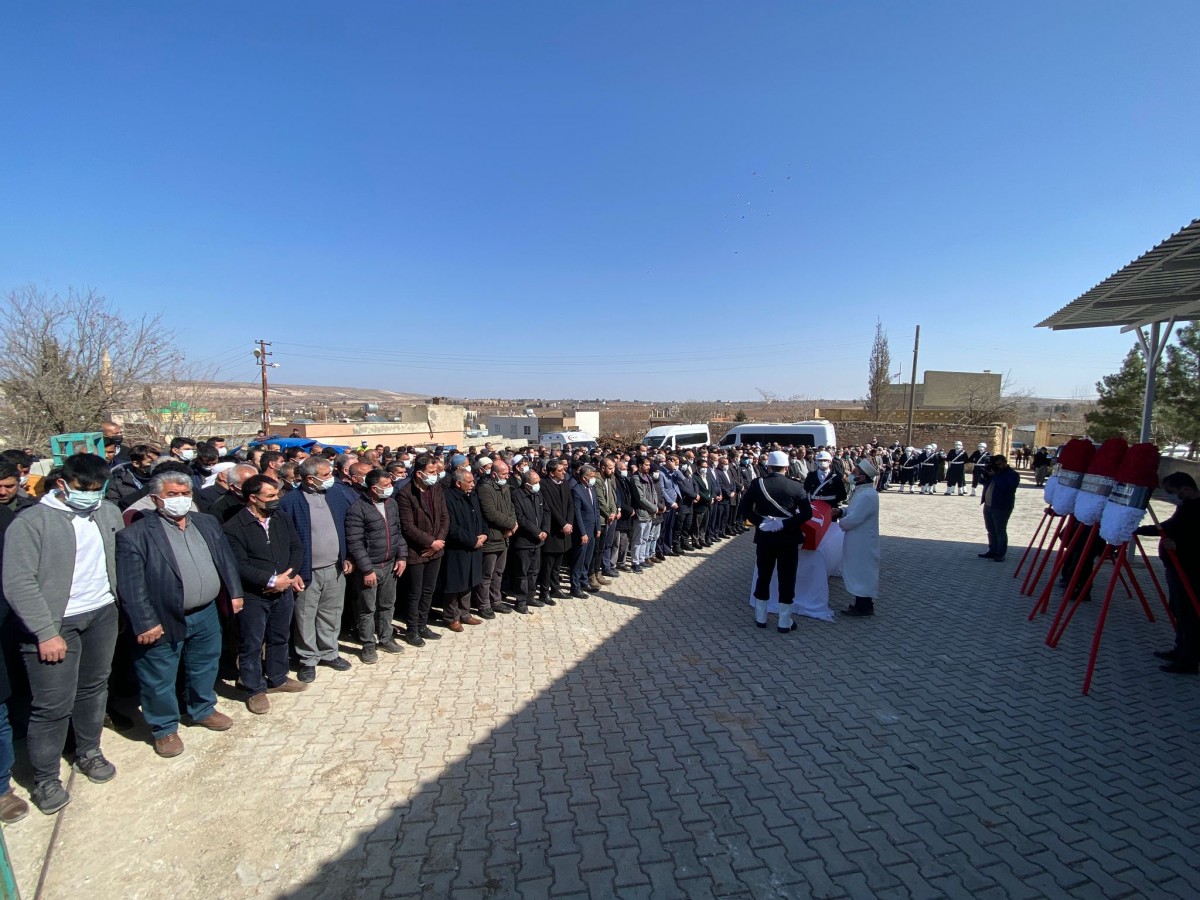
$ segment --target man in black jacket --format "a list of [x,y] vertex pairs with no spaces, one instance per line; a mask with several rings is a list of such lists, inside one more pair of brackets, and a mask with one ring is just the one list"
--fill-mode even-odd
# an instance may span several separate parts
[[574,508],[570,487],[565,480],[566,460],[556,459],[546,466],[547,477],[541,481],[541,493],[550,518],[550,529],[542,550],[542,557],[539,581],[540,598],[562,599],[564,595],[560,588],[560,572],[564,556],[570,550],[573,530]]
[[155,751],[162,757],[176,757],[185,749],[178,733],[181,716],[175,689],[182,661],[191,724],[217,731],[229,730],[233,720],[217,710],[215,689],[221,648],[221,625],[215,600],[225,590],[235,615],[243,606],[242,586],[235,559],[215,517],[192,511],[193,483],[188,475],[168,471],[156,476],[150,484],[157,515],[146,515],[116,534],[116,562],[119,600],[135,636],[134,667],[139,681],[143,713],[152,731]]
[[357,635],[362,644],[361,659],[364,664],[375,664],[378,659],[378,649],[394,655],[403,651],[394,638],[393,618],[396,603],[398,581],[407,566],[408,548],[401,531],[398,508],[393,498],[393,480],[384,469],[373,469],[364,477],[365,491],[346,513],[345,524],[347,554],[355,568],[350,579],[355,612]]
[[530,606],[554,605],[555,601],[551,597],[537,598],[537,577],[541,556],[541,549],[548,536],[550,525],[550,515],[540,494],[542,477],[534,470],[528,468],[521,477],[521,488],[511,494],[518,529],[511,539],[510,549],[516,558],[509,565],[515,565],[516,611],[525,614]]
[[1183,472],[1173,472],[1162,480],[1162,490],[1178,507],[1172,516],[1159,525],[1141,526],[1136,534],[1160,537],[1160,553],[1164,560],[1168,586],[1170,607],[1175,618],[1176,642],[1172,649],[1154,653],[1166,663],[1159,668],[1167,673],[1196,675],[1200,670],[1200,614],[1192,603],[1184,579],[1191,587],[1193,593],[1200,599],[1200,491],[1191,475]]
[[288,677],[288,651],[295,596],[305,585],[298,572],[303,561],[304,547],[288,516],[276,514],[279,501],[278,487],[272,478],[260,475],[249,478],[240,485],[246,507],[224,525],[224,530],[237,563],[245,595],[245,604],[240,620],[239,682],[248,695],[246,702],[249,712],[260,715],[269,712],[268,693],[299,692],[307,689],[307,685]]

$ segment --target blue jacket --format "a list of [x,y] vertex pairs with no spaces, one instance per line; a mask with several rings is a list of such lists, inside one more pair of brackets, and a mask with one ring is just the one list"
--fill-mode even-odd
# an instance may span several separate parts
[[578,544],[581,536],[586,535],[593,541],[599,528],[599,505],[594,488],[576,481],[571,490],[574,509],[574,533],[572,537],[573,543]]
[[1000,511],[1012,511],[1015,505],[1015,497],[1020,481],[1020,474],[1010,466],[1001,472],[993,472],[985,475],[983,480],[984,490],[980,502],[983,503],[983,496],[987,496],[989,484],[991,488],[991,505],[993,509]]
[[[279,512],[288,516],[300,538],[304,549],[302,565],[298,573],[307,585],[312,579],[312,538],[310,514],[305,491],[301,489],[288,492],[280,502]],[[347,548],[344,523],[349,504],[344,493],[328,489],[324,495],[328,506],[332,514],[339,538],[339,565],[347,558]]]

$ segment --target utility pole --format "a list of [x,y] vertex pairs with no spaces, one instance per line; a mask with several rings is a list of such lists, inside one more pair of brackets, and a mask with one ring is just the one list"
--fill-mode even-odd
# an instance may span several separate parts
[[257,341],[258,346],[253,352],[260,367],[261,373],[262,413],[262,428],[269,437],[270,431],[270,417],[268,393],[268,378],[267,371],[268,367],[278,367],[277,363],[269,364],[266,359],[273,354],[266,349],[271,343],[261,339]]
[[911,374],[907,423],[906,446],[912,446],[913,426],[915,399],[915,388],[917,373],[920,326],[917,324],[914,339],[913,362]]

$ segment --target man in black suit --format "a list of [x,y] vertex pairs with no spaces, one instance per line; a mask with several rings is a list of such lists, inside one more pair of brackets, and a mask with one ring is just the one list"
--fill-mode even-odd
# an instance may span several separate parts
[[221,625],[215,600],[224,590],[235,614],[243,608],[242,587],[237,564],[216,518],[192,511],[193,482],[187,474],[165,471],[151,481],[151,492],[157,515],[146,515],[116,534],[116,567],[119,600],[135,635],[134,666],[140,686],[142,710],[153,734],[155,751],[162,757],[176,757],[185,749],[178,735],[180,712],[175,688],[182,662],[189,715],[193,724],[216,731],[229,730],[233,720],[217,710],[215,687],[221,648]]
[[[237,562],[245,593],[245,606],[241,616],[240,668],[239,681],[248,694],[247,707],[250,712],[261,715],[269,711],[268,693],[304,691],[307,685],[288,677],[288,647],[296,593],[306,588],[298,572],[303,560],[303,544],[289,517],[275,514],[279,503],[279,490],[273,479],[259,474],[244,481],[240,487],[246,506],[225,524],[224,530]],[[266,647],[264,672],[263,655],[264,642]]]
[[549,514],[551,526],[546,540],[542,546],[542,558],[539,585],[541,599],[561,599],[564,595],[560,589],[559,578],[564,556],[570,550],[574,528],[574,507],[570,487],[565,480],[566,460],[558,459],[551,462],[546,469],[547,477],[541,481],[541,493],[544,499],[544,504]]

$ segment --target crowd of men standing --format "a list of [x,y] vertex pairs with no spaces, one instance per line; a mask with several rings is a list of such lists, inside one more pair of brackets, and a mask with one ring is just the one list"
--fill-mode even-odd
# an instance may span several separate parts
[[[104,457],[78,453],[41,479],[31,474],[32,458],[18,450],[0,454],[0,538],[3,542],[4,657],[0,698],[13,694],[0,708],[0,822],[19,819],[28,808],[7,783],[12,763],[8,710],[27,740],[34,775],[33,802],[52,814],[71,800],[59,774],[70,731],[75,769],[95,783],[110,781],[117,772],[100,750],[102,726],[124,718],[108,704],[110,687],[137,693],[158,754],[168,759],[184,752],[180,723],[225,732],[234,722],[217,708],[216,681],[222,676],[242,689],[250,713],[267,714],[271,696],[304,691],[323,667],[338,673],[352,668],[339,642],[349,636],[363,665],[474,627],[503,615],[527,616],[568,599],[584,600],[617,579],[729,539],[746,530],[738,505],[756,480],[768,474],[768,450],[788,454],[787,472],[813,499],[844,502],[851,471],[905,472],[905,456],[876,444],[854,448],[693,448],[670,453],[641,446],[552,451],[542,447],[513,451],[364,447],[354,452],[262,440],[232,454],[223,438],[176,438],[167,445],[125,444],[119,424],[103,423]],[[943,459],[951,472],[960,464],[957,456]]]

